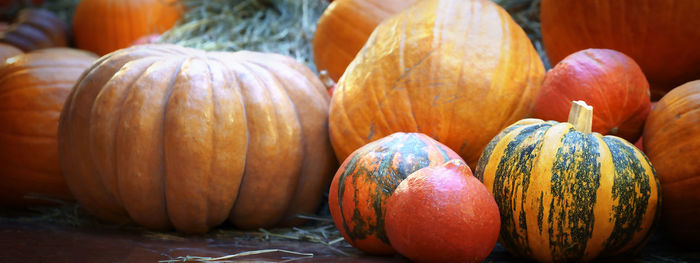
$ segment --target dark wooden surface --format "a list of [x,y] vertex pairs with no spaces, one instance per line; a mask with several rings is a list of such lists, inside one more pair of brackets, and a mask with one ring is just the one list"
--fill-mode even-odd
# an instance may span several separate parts
[[[247,236],[239,233],[232,235],[233,229],[219,228],[205,235],[189,236],[176,233],[159,233],[132,226],[118,226],[101,223],[87,223],[83,222],[78,225],[50,220],[2,215],[0,219],[0,262],[156,262],[185,256],[218,257],[239,253],[267,249],[280,249],[313,254],[313,257],[295,255],[279,252],[262,254],[230,259],[238,262],[409,262],[400,256],[384,257],[375,257],[363,254],[343,241],[329,245],[302,240],[264,239],[259,235]],[[680,248],[674,245],[664,237],[662,232],[657,231],[646,247],[637,256],[604,260],[604,262],[700,262],[700,253]],[[498,244],[486,262],[526,262],[512,257]]]

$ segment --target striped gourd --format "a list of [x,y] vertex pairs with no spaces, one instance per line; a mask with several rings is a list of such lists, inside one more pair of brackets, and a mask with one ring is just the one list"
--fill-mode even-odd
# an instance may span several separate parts
[[568,123],[530,119],[524,119],[506,128],[488,144],[479,161],[475,174],[493,194],[499,206],[501,217],[500,242],[513,254],[543,262],[589,261],[599,256],[611,256],[634,251],[643,246],[658,215],[661,200],[659,184],[653,168],[644,154],[627,141],[615,136],[604,136],[590,131],[592,109],[575,102]]
[[353,152],[343,163],[335,175],[329,191],[329,207],[336,226],[348,243],[365,252],[372,254],[391,254],[396,253],[390,244],[384,228],[385,203],[402,180],[415,171],[428,166],[436,166],[453,159],[463,160],[455,152],[426,135],[418,133],[395,133],[391,135],[370,143]]

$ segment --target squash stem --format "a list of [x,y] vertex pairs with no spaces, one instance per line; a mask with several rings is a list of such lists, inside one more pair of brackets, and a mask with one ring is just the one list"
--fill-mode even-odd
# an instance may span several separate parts
[[330,96],[331,95],[332,96],[337,84],[330,76],[326,70],[321,70],[319,73],[319,78],[322,82],[326,88]]
[[576,130],[585,134],[590,134],[592,130],[592,120],[593,106],[587,105],[585,101],[579,100],[577,101],[573,101],[569,114],[568,120],[567,122],[573,125]]

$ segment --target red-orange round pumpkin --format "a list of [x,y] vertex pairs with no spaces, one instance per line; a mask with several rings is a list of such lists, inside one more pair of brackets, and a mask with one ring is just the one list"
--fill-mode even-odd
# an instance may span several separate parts
[[51,48],[18,55],[8,59],[4,65],[0,67],[0,204],[11,206],[22,206],[42,204],[50,204],[45,198],[62,199],[71,199],[71,195],[60,171],[56,136],[60,112],[71,89],[81,74],[98,58],[87,52],[65,48]]
[[697,47],[700,40],[700,19],[696,18],[700,10],[700,1],[691,0],[542,0],[540,17],[542,36],[546,53],[552,66],[574,52],[588,48],[607,48],[619,51],[633,58],[643,70],[651,86],[653,100],[657,100],[671,89],[691,80],[700,79],[700,51]]
[[644,128],[643,141],[643,147],[646,154],[654,166],[661,182],[664,202],[662,208],[662,221],[667,233],[682,245],[694,248],[700,247],[700,186],[700,166],[698,160],[700,160],[700,79],[680,86],[672,90],[656,103],[649,115]]
[[76,7],[73,19],[73,28],[76,46],[94,52],[99,55],[103,55],[121,48],[125,48],[129,46],[140,37],[145,35],[165,32],[177,22],[181,16],[181,6],[179,1],[172,0],[82,0]]
[[337,81],[358,52],[365,43],[376,26],[385,19],[408,7],[418,0],[338,0],[330,4],[319,19],[313,39],[313,52],[315,65],[319,71],[326,70],[332,79]]
[[386,203],[386,232],[392,246],[401,254],[416,262],[482,262],[492,251],[499,237],[500,223],[499,208],[490,192],[472,173],[470,168],[462,160],[452,160],[439,166],[425,167],[411,174],[401,182]]
[[59,130],[59,150],[62,170],[75,197],[87,210],[106,220],[120,222],[131,220],[152,229],[174,229],[190,233],[205,232],[228,219],[238,228],[270,227],[291,221],[296,213],[312,213],[317,209],[322,193],[328,186],[336,162],[328,140],[327,121],[329,97],[320,81],[307,67],[286,56],[243,51],[234,53],[224,52],[208,52],[172,45],[136,45],[117,51],[103,57],[86,72],[73,89],[62,112]]
[[648,83],[643,73],[634,60],[622,53],[607,49],[588,49],[572,53],[546,73],[542,87],[535,104],[532,115],[536,118],[561,122],[567,121],[571,105],[571,101],[582,100],[594,108],[593,114],[592,131],[606,135],[613,135],[624,138],[630,142],[634,142],[638,140],[642,133],[644,122],[649,112],[651,103]]
[[330,133],[333,147],[339,160],[343,160],[362,145],[395,132],[418,132],[426,134],[456,151],[473,168],[484,147],[500,130],[530,113],[544,75],[544,67],[528,37],[503,8],[489,0],[422,0],[379,25],[339,81],[331,101],[330,118]]

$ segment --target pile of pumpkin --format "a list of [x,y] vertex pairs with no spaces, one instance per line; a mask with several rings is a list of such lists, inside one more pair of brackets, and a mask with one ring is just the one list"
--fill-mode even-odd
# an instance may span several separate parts
[[[660,221],[675,240],[692,247],[700,243],[700,196],[693,189],[700,184],[700,82],[700,54],[695,46],[700,40],[700,21],[693,17],[700,9],[700,1],[604,1],[542,0],[541,9],[542,37],[553,69],[546,71],[530,40],[505,10],[489,0],[334,0],[319,21],[313,43],[316,67],[328,71],[326,86],[308,67],[282,55],[251,52],[207,52],[166,44],[128,45],[154,28],[172,26],[181,11],[176,3],[144,9],[128,7],[139,3],[157,5],[163,1],[121,1],[83,0],[76,10],[73,26],[76,46],[103,56],[99,58],[84,51],[50,48],[26,53],[1,45],[0,54],[10,52],[0,70],[0,150],[1,202],[6,205],[31,205],[34,192],[52,198],[74,198],[88,211],[109,222],[134,222],[152,229],[203,233],[227,220],[242,229],[302,224],[295,214],[315,212],[323,193],[328,190],[330,211],[337,227],[350,244],[370,254],[402,254],[415,261],[482,261],[498,240],[514,255],[541,261],[588,261],[601,256],[616,256],[640,251]],[[44,38],[30,45],[40,48],[66,44],[65,33],[51,33],[60,23],[25,15],[3,32],[1,40],[27,52],[29,40],[11,42],[14,31]],[[155,13],[123,15],[133,10],[147,10]]]

